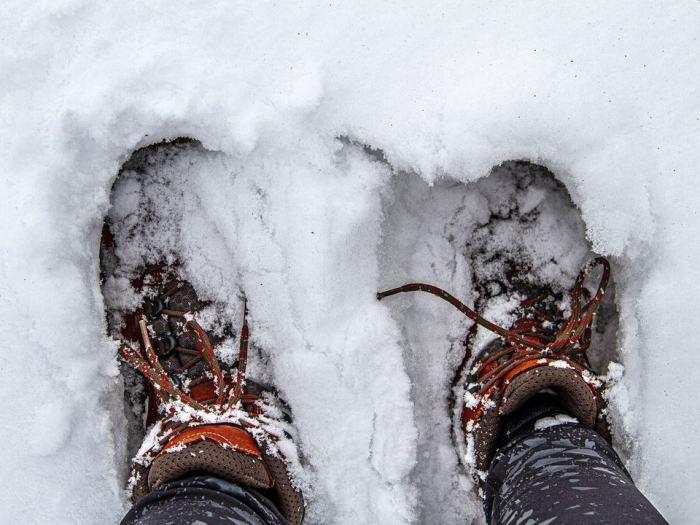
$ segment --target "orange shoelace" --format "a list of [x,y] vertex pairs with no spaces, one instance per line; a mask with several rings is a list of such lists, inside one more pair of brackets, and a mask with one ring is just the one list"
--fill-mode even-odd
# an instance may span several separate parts
[[[574,355],[579,354],[587,365],[586,350],[590,344],[591,325],[595,314],[604,296],[611,273],[610,264],[605,257],[597,257],[586,264],[578,274],[572,292],[572,312],[565,324],[553,339],[537,333],[537,328],[542,325],[527,319],[519,320],[510,331],[487,320],[446,291],[431,285],[420,283],[410,283],[403,286],[378,293],[378,301],[399,293],[421,291],[436,295],[451,304],[479,325],[497,334],[510,346],[488,357],[475,372],[481,386],[479,394],[488,391],[494,383],[504,378],[509,371],[526,361],[545,358],[566,359],[567,363],[583,372],[588,369],[568,359]],[[595,296],[587,303],[582,306],[583,284],[590,271],[597,266],[602,266],[603,271]],[[506,357],[505,362],[482,375],[488,366]],[[530,306],[547,297],[543,296],[524,302],[520,306]]]

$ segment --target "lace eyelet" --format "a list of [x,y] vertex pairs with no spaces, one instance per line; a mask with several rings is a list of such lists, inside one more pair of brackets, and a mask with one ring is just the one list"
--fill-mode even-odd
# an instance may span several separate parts
[[164,303],[158,296],[152,299],[148,299],[144,300],[143,307],[144,314],[150,318],[154,318],[161,314],[164,308]]
[[164,358],[168,357],[172,354],[174,350],[177,345],[177,340],[171,335],[163,335],[157,342],[159,352],[159,356]]

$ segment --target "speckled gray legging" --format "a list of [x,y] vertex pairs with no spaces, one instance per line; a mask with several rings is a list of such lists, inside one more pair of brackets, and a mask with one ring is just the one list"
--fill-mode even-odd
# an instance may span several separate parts
[[487,517],[492,525],[605,524],[667,524],[665,520],[635,486],[611,446],[592,429],[573,422],[540,430],[534,430],[518,436],[499,449],[491,465],[487,479],[485,508]]
[[[499,449],[492,463],[487,479],[485,509],[491,525],[606,524],[666,524],[665,520],[634,485],[610,445],[593,430],[577,424],[565,424],[518,435]],[[157,489],[136,504],[122,521],[122,525],[185,525],[194,524],[223,525],[283,525],[287,523],[271,502],[259,493],[213,477],[200,476],[169,483]]]
[[286,525],[287,522],[271,501],[259,492],[210,476],[195,476],[163,485],[138,501],[122,520],[121,525]]

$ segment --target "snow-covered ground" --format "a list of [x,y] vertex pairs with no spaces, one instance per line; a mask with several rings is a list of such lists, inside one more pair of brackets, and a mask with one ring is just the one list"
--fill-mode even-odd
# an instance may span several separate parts
[[[700,509],[697,396],[700,359],[695,334],[699,327],[695,314],[699,185],[700,97],[700,2],[442,2],[208,3],[80,2],[4,2],[0,21],[0,174],[0,307],[4,330],[0,385],[3,407],[0,521],[18,523],[118,523],[125,508],[126,426],[114,342],[107,338],[98,268],[99,234],[117,172],[136,148],[164,139],[190,135],[204,145],[189,164],[187,226],[180,239],[208,294],[246,291],[255,343],[269,350],[269,370],[294,410],[311,481],[309,523],[478,523],[481,514],[450,438],[449,385],[460,339],[470,325],[437,299],[410,296],[377,303],[376,290],[421,278],[452,289],[468,302],[474,298],[469,270],[455,242],[478,225],[489,198],[488,174],[505,160],[526,159],[547,166],[566,187],[583,221],[580,232],[573,212],[563,222],[613,262],[619,328],[614,356],[624,367],[611,393],[616,441],[638,485],[672,523],[695,523]],[[543,205],[532,195],[521,197],[520,207]],[[540,245],[566,251],[546,235]]]

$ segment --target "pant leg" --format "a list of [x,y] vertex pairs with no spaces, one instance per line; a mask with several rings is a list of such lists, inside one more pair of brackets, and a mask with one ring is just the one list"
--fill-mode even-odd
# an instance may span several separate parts
[[286,521],[271,501],[258,492],[212,476],[197,476],[164,484],[137,502],[122,520],[121,525],[187,525],[191,524],[204,525],[288,525]]
[[492,525],[569,524],[610,524],[631,525],[668,523],[634,485],[616,453],[606,441],[592,429],[576,423],[568,423],[539,430],[532,430],[518,436],[498,450],[490,467],[487,479],[485,507],[487,518]]

